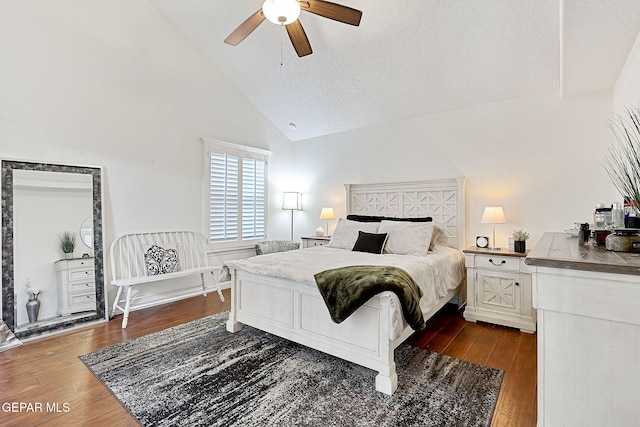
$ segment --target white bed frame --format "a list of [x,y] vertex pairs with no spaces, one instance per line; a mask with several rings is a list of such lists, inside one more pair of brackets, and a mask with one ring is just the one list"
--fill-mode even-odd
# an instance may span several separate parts
[[[394,359],[394,349],[414,332],[408,325],[397,338],[392,340],[390,336],[391,296],[384,294],[376,295],[339,325],[332,322],[325,304],[317,288],[290,280],[257,275],[238,269],[231,269],[231,309],[227,326],[227,331],[236,332],[245,324],[377,371],[375,389],[390,396],[397,389],[397,378]],[[346,184],[347,213],[355,214],[407,217],[432,216],[436,224],[445,230],[440,242],[462,250],[465,240],[465,178],[445,180],[383,184]],[[466,299],[465,282],[446,296],[424,318],[429,318],[453,298],[458,297],[458,304],[462,305]]]

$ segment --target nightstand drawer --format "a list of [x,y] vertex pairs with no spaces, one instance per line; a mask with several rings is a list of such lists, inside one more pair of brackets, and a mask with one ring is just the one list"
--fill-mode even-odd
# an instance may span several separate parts
[[495,270],[504,270],[519,271],[520,259],[516,257],[503,256],[495,255],[476,255],[475,260],[475,268],[489,268]]
[[323,246],[327,245],[330,241],[330,237],[302,237],[303,248],[307,248],[317,246]]

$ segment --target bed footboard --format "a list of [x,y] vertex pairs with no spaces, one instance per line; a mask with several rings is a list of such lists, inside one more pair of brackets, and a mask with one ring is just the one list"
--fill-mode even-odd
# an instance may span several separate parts
[[390,296],[383,294],[372,298],[341,324],[335,324],[331,319],[322,297],[315,286],[271,277],[260,276],[240,270],[232,270],[231,298],[232,304],[226,327],[229,332],[238,332],[245,324],[312,348],[369,368],[378,371],[375,383],[376,390],[389,395],[393,394],[398,384],[394,359],[394,349],[413,332],[410,327],[406,328],[398,338],[391,340],[389,327],[391,312]]

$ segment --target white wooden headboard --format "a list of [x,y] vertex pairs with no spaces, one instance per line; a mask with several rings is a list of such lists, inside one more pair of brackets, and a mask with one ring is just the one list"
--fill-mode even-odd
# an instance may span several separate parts
[[345,184],[347,214],[378,215],[394,217],[416,217],[431,216],[436,224],[444,229],[444,234],[439,240],[449,246],[463,250],[465,243],[465,186],[466,178],[452,178],[454,179],[393,183],[365,184]]

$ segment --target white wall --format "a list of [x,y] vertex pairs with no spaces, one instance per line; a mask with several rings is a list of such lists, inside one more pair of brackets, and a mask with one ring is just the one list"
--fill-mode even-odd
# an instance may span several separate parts
[[[204,56],[187,41],[146,0],[55,0],[5,0],[0,3],[0,157],[64,164],[100,165],[105,167],[105,241],[108,246],[117,234],[135,231],[171,230],[202,230],[202,205],[203,149],[198,139],[203,136],[273,150],[270,166],[276,184],[283,181],[279,170],[286,171],[291,159],[291,145],[233,86]],[[272,216],[275,222],[282,221],[282,210],[277,208]],[[288,227],[283,227],[282,237],[288,236]],[[273,186],[274,194],[282,189]]]
[[485,205],[503,205],[508,223],[496,226],[498,246],[506,246],[509,235],[514,229],[523,228],[532,234],[529,248],[547,231],[560,231],[572,227],[576,221],[591,221],[595,203],[609,203],[620,198],[597,162],[612,139],[603,121],[612,112],[612,96],[609,92],[562,100],[555,91],[531,96],[430,115],[300,142],[294,144],[295,159],[305,195],[305,210],[298,218],[299,235],[312,234],[317,226],[324,223],[318,219],[321,206],[334,206],[339,217],[345,214],[344,183],[390,182],[467,176],[467,245],[473,245],[477,235],[490,235],[491,227],[479,223]]
[[629,107],[640,108],[640,33],[639,33],[614,88],[614,111],[619,114],[624,112],[625,108]]

